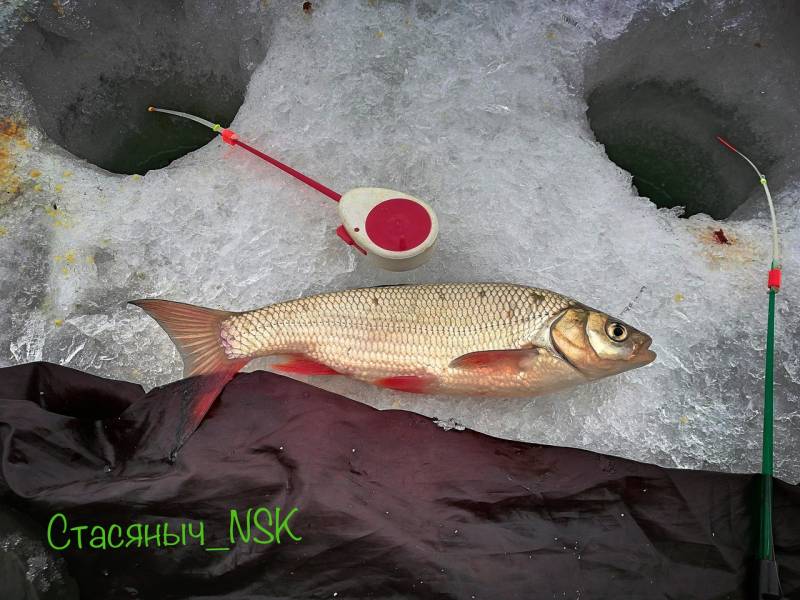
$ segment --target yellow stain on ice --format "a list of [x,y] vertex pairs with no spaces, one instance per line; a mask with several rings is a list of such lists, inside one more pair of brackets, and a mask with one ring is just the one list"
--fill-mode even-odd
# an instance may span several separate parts
[[551,31],[548,31],[545,36],[547,40],[551,41],[555,39],[557,37],[556,36],[555,32]]
[[8,229],[3,226],[0,226],[0,237],[7,235],[8,231]]
[[33,187],[34,191],[38,192],[42,191],[42,184],[35,184]]
[[21,180],[17,173],[17,163],[15,156],[20,149],[30,148],[30,144],[27,139],[25,123],[10,117],[0,118],[0,203],[10,200],[21,193]]
[[69,265],[75,265],[77,261],[76,252],[71,250],[62,255],[56,255],[53,257],[54,263],[62,265],[60,270],[63,275],[67,276],[70,274],[70,270]]
[[41,171],[34,169],[29,172],[30,177],[36,179],[34,178],[38,178],[41,175]]
[[379,30],[374,34],[375,36],[375,38],[380,39],[384,37],[384,32],[380,30]]
[[679,423],[682,425],[684,425],[688,424],[689,420],[687,416],[681,416],[679,419]]
[[54,325],[57,327],[61,327],[63,325],[64,321],[61,319],[55,319],[54,321]]
[[141,175],[137,174],[133,174],[131,177],[132,180],[138,180],[142,178]]
[[58,184],[54,186],[54,190],[59,193],[63,191],[63,184]]
[[86,263],[92,265],[94,265],[95,264],[95,260],[93,255],[92,257],[91,255],[86,257]]
[[679,292],[674,295],[674,298],[673,298],[676,303],[679,303],[683,301],[684,299],[684,295]]
[[54,226],[65,228],[71,228],[73,224],[69,216],[63,211],[48,205],[45,208],[45,212],[51,219]]
[[68,178],[72,176],[72,172],[68,170],[65,170],[63,173],[63,177]]

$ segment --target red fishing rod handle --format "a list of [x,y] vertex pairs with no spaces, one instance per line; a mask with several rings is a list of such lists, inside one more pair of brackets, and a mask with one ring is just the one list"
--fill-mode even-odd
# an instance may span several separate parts
[[254,148],[239,139],[237,134],[233,131],[229,129],[220,129],[219,132],[224,142],[232,146],[239,146],[267,162],[289,174],[319,192],[327,196],[337,202],[341,199],[341,195],[327,187],[285,164]]

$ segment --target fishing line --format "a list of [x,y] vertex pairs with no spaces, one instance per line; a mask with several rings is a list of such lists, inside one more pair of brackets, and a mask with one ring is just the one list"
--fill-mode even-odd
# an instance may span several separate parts
[[644,285],[640,287],[638,292],[635,296],[626,306],[619,314],[620,317],[630,310],[640,298],[643,293],[648,286]]
[[783,597],[780,584],[777,563],[775,559],[773,531],[773,489],[772,482],[774,470],[774,403],[773,398],[775,298],[781,284],[780,249],[778,237],[777,222],[774,206],[765,175],[759,170],[751,160],[722,137],[717,136],[718,141],[744,159],[757,174],[766,196],[770,212],[772,228],[772,261],[767,283],[769,298],[765,367],[764,413],[763,422],[760,529],[758,550],[759,566],[759,600],[778,599]]

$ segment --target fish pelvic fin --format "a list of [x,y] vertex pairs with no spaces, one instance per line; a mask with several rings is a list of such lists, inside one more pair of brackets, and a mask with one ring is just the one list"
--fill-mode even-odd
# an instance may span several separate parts
[[381,378],[373,382],[377,386],[405,392],[410,393],[424,394],[431,392],[436,381],[432,376],[403,375]]
[[273,369],[280,372],[307,375],[339,375],[340,373],[324,364],[302,355],[292,355],[288,361],[281,363],[272,365]]
[[184,362],[184,378],[195,378],[195,392],[187,401],[188,405],[182,407],[182,415],[176,435],[176,443],[173,454],[180,448],[197,428],[224,387],[242,367],[248,363],[250,358],[230,359],[225,353],[221,336],[221,323],[235,313],[164,300],[154,299],[141,299],[128,302],[146,311],[167,333],[175,345]]

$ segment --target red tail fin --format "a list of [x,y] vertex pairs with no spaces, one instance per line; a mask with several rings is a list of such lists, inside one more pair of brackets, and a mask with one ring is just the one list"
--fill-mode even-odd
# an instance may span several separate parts
[[230,359],[226,356],[221,342],[220,331],[221,323],[234,313],[200,307],[182,303],[153,299],[144,299],[129,302],[144,310],[157,321],[173,341],[184,362],[184,377],[198,377],[199,390],[189,407],[176,435],[176,446],[173,452],[177,451],[196,429],[227,382],[247,363],[250,359]]

